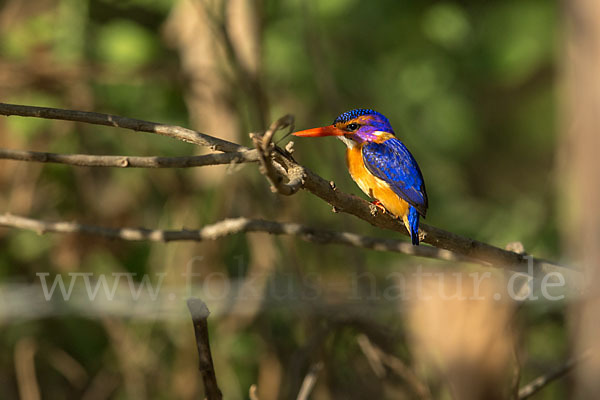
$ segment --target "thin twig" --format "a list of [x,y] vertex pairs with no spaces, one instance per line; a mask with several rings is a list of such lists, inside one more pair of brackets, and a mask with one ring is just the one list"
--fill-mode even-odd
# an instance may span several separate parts
[[[302,167],[295,165],[287,169],[283,166],[288,164],[288,159],[280,157],[276,157],[275,147],[272,143],[273,136],[278,130],[289,127],[291,132],[294,126],[294,120],[292,115],[286,115],[273,123],[262,137],[254,134],[249,134],[259,155],[260,171],[267,179],[270,182],[272,191],[285,195],[290,195],[294,194],[302,187],[304,180],[304,170]],[[286,177],[288,182],[283,182]]]
[[374,348],[365,334],[361,334],[357,336],[357,341],[371,368],[377,377],[381,379],[385,377],[386,372],[385,367],[378,352]]
[[249,396],[250,400],[259,400],[257,384],[252,384],[249,389]]
[[193,323],[196,340],[199,359],[199,367],[203,380],[207,400],[222,400],[222,394],[218,386],[211,353],[209,341],[207,319],[210,313],[205,303],[199,299],[195,298],[191,298],[187,300],[187,305],[191,315]]
[[430,247],[415,247],[405,241],[369,237],[347,232],[338,232],[308,227],[300,224],[279,222],[256,219],[240,218],[226,219],[211,225],[195,230],[163,230],[140,228],[112,228],[89,225],[72,222],[52,222],[33,219],[3,213],[0,217],[0,226],[31,230],[41,234],[48,232],[63,233],[78,233],[99,236],[106,238],[130,241],[148,241],[157,242],[214,240],[238,233],[253,232],[262,232],[279,235],[289,235],[296,236],[306,241],[321,244],[341,244],[349,246],[366,248],[379,251],[388,251],[431,258],[458,261],[469,261],[450,252]]
[[38,379],[36,376],[35,355],[37,348],[36,342],[30,337],[26,337],[21,339],[16,343],[14,351],[14,359],[16,379],[16,384],[21,399],[33,400],[37,400],[41,399],[41,395]]
[[558,379],[564,376],[572,370],[576,365],[585,361],[590,358],[592,352],[589,350],[578,356],[570,358],[561,365],[549,372],[536,378],[519,390],[518,397],[519,400],[528,399],[549,384]]
[[360,347],[376,374],[380,377],[381,372],[380,369],[382,364],[386,365],[387,367],[406,382],[418,398],[427,400],[432,398],[431,392],[425,383],[423,383],[413,371],[400,359],[392,355],[385,352],[370,341],[366,335],[362,334],[357,338]]
[[269,128],[265,133],[262,138],[262,147],[265,152],[272,148],[271,144],[274,136],[277,131],[285,128],[289,128],[287,136],[294,131],[295,124],[294,123],[294,117],[288,113],[271,124]]
[[99,155],[77,154],[62,154],[43,152],[3,149],[0,149],[0,159],[6,159],[24,161],[47,163],[55,163],[75,166],[96,167],[141,168],[182,168],[206,166],[210,165],[229,164],[252,162],[257,161],[252,152],[247,152],[216,153],[197,156],[163,157],[153,156],[146,157],[132,156]]
[[[513,367],[511,383],[510,394],[510,398],[514,400],[519,400],[519,389],[521,378],[521,366],[519,354],[519,345],[518,340],[515,339],[512,347],[513,359]],[[511,323],[515,338],[517,337],[517,330],[515,326],[515,320],[513,315],[512,323]]]
[[303,381],[299,392],[296,400],[307,400],[315,385],[318,378],[318,374],[319,374],[323,367],[323,362],[318,362],[312,365],[309,370]]
[[233,85],[243,88],[246,94],[251,100],[250,104],[255,107],[255,110],[259,117],[260,128],[264,130],[268,122],[268,100],[260,78],[260,71],[249,67],[236,49],[236,46],[228,28],[229,24],[227,20],[228,14],[229,0],[224,0],[220,2],[221,7],[218,13],[212,10],[208,3],[202,0],[198,3],[203,9],[208,21],[216,34],[220,38],[225,50],[225,54],[234,73],[234,80]]
[[135,119],[113,115],[91,112],[42,107],[9,104],[5,103],[0,103],[0,115],[10,116],[15,115],[19,116],[82,122],[91,124],[115,127],[142,132],[154,133],[190,143],[211,148],[213,150],[225,152],[243,151],[248,149],[243,146],[189,129],[177,126],[156,123]]

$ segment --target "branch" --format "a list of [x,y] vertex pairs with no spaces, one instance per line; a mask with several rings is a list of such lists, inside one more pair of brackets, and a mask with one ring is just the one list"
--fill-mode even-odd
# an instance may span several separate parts
[[[19,116],[71,121],[82,122],[91,124],[122,128],[135,131],[153,133],[209,148],[213,150],[225,152],[234,152],[248,150],[246,147],[221,139],[210,136],[193,130],[177,126],[156,123],[113,115],[90,112],[61,109],[0,103],[0,115],[10,116],[15,115]],[[257,154],[254,159],[257,160]]]
[[588,350],[579,356],[570,358],[563,364],[552,371],[538,377],[520,389],[518,393],[518,399],[521,400],[528,399],[549,384],[570,372],[577,364],[585,361],[590,358],[592,352]]
[[[246,147],[185,128],[110,115],[97,113],[38,107],[15,105],[0,103],[0,115],[17,115],[31,117],[76,121],[154,133],[224,152],[248,152],[247,156],[248,160],[259,160],[257,149],[250,150]],[[521,272],[526,271],[529,261],[533,264],[535,272],[541,274],[556,272],[563,274],[569,286],[579,291],[583,285],[581,274],[570,268],[496,247],[489,244],[465,237],[425,224],[420,224],[421,240],[438,248],[448,250],[483,264]],[[356,196],[339,191],[333,184],[296,162],[291,156],[280,149],[275,147],[277,160],[285,164],[285,169],[278,170],[289,182],[291,173],[303,169],[303,188],[329,203],[336,210],[351,214],[377,227],[392,230],[408,235],[405,226],[388,214],[374,213],[370,203]]]
[[380,378],[385,374],[384,365],[405,381],[416,396],[420,399],[428,400],[432,398],[431,392],[426,384],[420,380],[416,374],[400,359],[391,354],[386,353],[380,348],[371,342],[366,334],[361,334],[356,338],[359,345],[376,375]]
[[303,381],[299,392],[296,400],[307,400],[315,385],[318,378],[318,374],[319,374],[323,367],[323,362],[318,362],[312,365],[309,370]]
[[249,389],[249,396],[250,400],[259,400],[257,385],[256,384],[252,384]]
[[250,100],[250,104],[255,107],[255,111],[260,115],[259,121],[262,130],[266,128],[268,119],[268,100],[260,81],[260,72],[257,70],[252,70],[242,58],[236,49],[233,39],[228,28],[228,9],[229,1],[222,1],[220,9],[218,13],[212,10],[208,3],[204,1],[196,3],[201,7],[215,33],[221,40],[225,50],[225,54],[234,73],[232,85],[245,91]]
[[[510,399],[519,400],[519,388],[521,380],[521,365],[520,361],[518,344],[516,340],[515,340],[512,347],[513,361],[513,367],[510,391]],[[518,333],[516,328],[514,326],[514,317],[511,324],[514,332],[515,337],[517,337]]]
[[[302,186],[304,182],[304,168],[298,166],[294,166],[286,170],[286,158],[277,157],[276,147],[272,143],[273,136],[277,131],[286,127],[291,128],[288,134],[293,131],[294,125],[294,119],[292,115],[287,115],[272,123],[264,135],[260,136],[255,134],[249,134],[259,155],[260,171],[267,179],[270,182],[272,191],[285,195],[291,195],[296,193]],[[283,182],[285,177],[287,177],[287,183]]]
[[247,151],[226,153],[218,153],[196,156],[166,157],[161,157],[153,156],[149,157],[127,156],[99,155],[75,154],[60,154],[44,152],[28,151],[5,149],[0,149],[0,159],[7,159],[33,162],[65,164],[74,166],[95,167],[142,168],[182,168],[206,166],[211,165],[244,163],[256,161],[252,152]]
[[[526,256],[506,250],[438,228],[420,223],[421,240],[436,247],[446,249],[474,259],[491,266],[508,268],[523,271],[527,266],[528,260]],[[339,191],[336,187],[305,167],[306,174],[304,188],[332,205],[336,210],[354,215],[378,227],[396,231],[408,235],[404,225],[388,213],[384,214],[378,213],[374,214],[370,203],[353,195]],[[532,258],[534,265],[537,269],[567,271],[571,270],[543,260]]]
[[187,300],[187,305],[191,315],[193,323],[196,340],[199,359],[199,369],[202,375],[207,400],[222,400],[222,394],[218,386],[211,353],[209,341],[207,319],[210,313],[205,303],[199,299],[195,298],[191,298]]
[[112,228],[88,225],[72,222],[49,222],[7,214],[2,214],[0,218],[0,226],[30,230],[42,234],[49,232],[62,233],[78,233],[128,241],[146,241],[157,242],[214,240],[234,234],[252,232],[263,232],[278,235],[287,235],[296,236],[305,241],[320,244],[340,244],[355,247],[365,248],[378,251],[387,251],[423,257],[456,261],[471,261],[458,255],[431,247],[416,247],[405,241],[375,238],[346,232],[338,232],[313,228],[293,223],[285,223],[256,219],[240,218],[226,219],[216,223],[197,230],[161,230],[141,228]]

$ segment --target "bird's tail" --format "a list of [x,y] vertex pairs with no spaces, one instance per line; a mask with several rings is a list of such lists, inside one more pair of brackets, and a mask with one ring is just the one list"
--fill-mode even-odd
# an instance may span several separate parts
[[419,245],[419,214],[417,210],[412,206],[410,206],[407,216],[404,221],[405,225],[411,236],[411,240],[413,245]]

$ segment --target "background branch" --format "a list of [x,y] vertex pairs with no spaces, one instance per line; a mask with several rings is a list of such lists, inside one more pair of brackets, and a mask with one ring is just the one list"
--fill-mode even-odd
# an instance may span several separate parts
[[323,362],[317,362],[310,367],[308,372],[303,381],[299,392],[296,400],[307,400],[314,387],[315,386],[320,372],[323,368]]
[[213,165],[252,162],[256,161],[252,153],[247,151],[226,153],[218,153],[196,156],[164,157],[152,156],[145,157],[135,156],[109,155],[65,154],[7,149],[0,149],[0,159],[9,159],[14,160],[47,163],[55,163],[75,166],[96,167],[140,168],[183,168]]
[[361,349],[367,358],[376,375],[381,378],[385,374],[384,365],[405,381],[414,393],[419,399],[428,400],[433,398],[428,387],[402,360],[391,354],[385,352],[369,340],[368,336],[364,334],[360,334],[356,339]]
[[195,298],[190,298],[187,302],[188,308],[192,317],[199,359],[199,369],[202,375],[207,400],[222,400],[222,393],[218,386],[211,353],[209,341],[207,319],[210,313],[205,303],[199,299]]
[[355,247],[365,248],[378,251],[387,251],[423,257],[456,261],[473,261],[450,252],[430,247],[416,247],[405,241],[369,237],[347,232],[338,232],[313,228],[293,223],[285,223],[256,219],[240,218],[226,219],[211,225],[195,230],[163,230],[140,228],[112,228],[89,225],[72,222],[49,222],[7,214],[2,214],[0,218],[0,226],[31,230],[41,234],[48,232],[63,233],[79,233],[104,237],[105,238],[129,241],[150,241],[155,242],[215,240],[230,235],[247,232],[262,232],[279,235],[289,235],[296,236],[306,241],[319,244],[340,244]]
[[51,108],[0,103],[0,115],[10,116],[15,115],[26,117],[30,117],[71,121],[115,127],[141,132],[153,133],[198,145],[208,147],[213,150],[225,152],[243,151],[248,149],[243,146],[189,129],[177,126],[156,123],[113,115],[91,112]]
[[540,376],[521,388],[518,393],[518,399],[521,400],[528,399],[549,384],[567,374],[578,364],[586,360],[591,356],[591,352],[588,351],[577,357],[573,357],[569,359],[561,365],[546,374]]
[[[290,115],[286,115],[272,123],[267,131],[261,136],[254,134],[249,134],[259,155],[260,171],[267,179],[271,185],[271,191],[286,195],[290,195],[294,194],[302,187],[304,180],[304,168],[293,166],[287,170],[282,164],[288,164],[282,161],[280,156],[275,161],[276,149],[281,153],[290,157],[289,153],[284,153],[273,145],[272,140],[277,131],[284,128],[289,127],[290,129],[288,134],[292,132],[294,128],[294,118]],[[284,182],[285,178],[287,178],[287,182]]]

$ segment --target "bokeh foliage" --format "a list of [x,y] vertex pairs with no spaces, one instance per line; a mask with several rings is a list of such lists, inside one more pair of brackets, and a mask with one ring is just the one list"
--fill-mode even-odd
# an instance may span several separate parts
[[[544,0],[433,2],[330,0],[264,0],[250,3],[259,8],[262,47],[260,81],[268,100],[270,117],[294,113],[298,129],[328,124],[341,112],[358,107],[374,108],[387,115],[398,134],[418,160],[426,180],[430,201],[428,223],[502,247],[510,241],[521,241],[529,253],[552,259],[561,259],[556,203],[556,76],[560,29],[558,4]],[[191,111],[184,100],[190,83],[182,71],[180,53],[165,41],[164,25],[176,2],[169,0],[7,0],[0,5],[0,91],[3,102],[89,110],[188,126]],[[1,210],[43,219],[72,220],[110,226],[142,226],[162,228],[192,228],[232,216],[258,216],[380,236],[389,235],[348,216],[332,213],[324,203],[303,192],[291,198],[277,198],[252,165],[232,170],[218,185],[206,185],[195,170],[81,169],[0,161]],[[5,398],[17,398],[13,353],[19,340],[29,336],[37,341],[37,376],[45,398],[78,398],[89,391],[95,379],[109,387],[112,398],[129,398],[133,393],[152,398],[193,398],[200,394],[190,322],[184,319],[164,322],[65,315],[38,319],[33,311],[30,317],[8,316],[1,320],[0,385]],[[135,272],[139,276],[165,272],[179,276],[190,257],[201,256],[212,262],[205,272],[220,271],[235,279],[247,275],[264,251],[274,253],[267,286],[309,275],[328,283],[350,286],[347,271],[372,273],[383,280],[387,273],[419,264],[446,268],[444,263],[338,247],[319,247],[286,238],[276,239],[265,249],[241,235],[211,243],[161,245],[120,243],[84,237],[42,235],[3,229],[0,238],[0,278],[5,285],[40,282],[35,272]],[[328,317],[288,311],[283,305],[259,314],[253,322],[233,330],[212,326],[219,378],[229,399],[246,398],[247,388],[267,373],[287,374],[287,363],[304,363],[302,348]],[[70,153],[141,155],[189,155],[197,151],[190,145],[158,137],[81,124],[13,117],[0,119],[1,147]],[[524,382],[562,358],[567,350],[560,306],[531,305],[521,312]],[[363,382],[366,366],[356,345],[354,327],[345,327],[328,337],[320,351],[339,369],[329,371],[327,381],[333,396],[366,396],[376,389]],[[330,138],[320,142],[296,140],[295,157],[346,192],[360,192],[345,172],[342,145]],[[251,100],[234,87],[229,94],[240,122],[239,140],[248,145],[247,132],[259,130]],[[56,354],[68,354],[83,378],[65,378]],[[384,309],[376,318],[394,332],[402,332],[402,325]],[[557,383],[538,398],[561,398],[564,388]],[[294,379],[282,380],[281,398],[291,398]],[[410,356],[405,343],[397,342],[395,352]],[[215,316],[214,324],[233,319]]]

